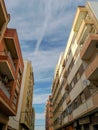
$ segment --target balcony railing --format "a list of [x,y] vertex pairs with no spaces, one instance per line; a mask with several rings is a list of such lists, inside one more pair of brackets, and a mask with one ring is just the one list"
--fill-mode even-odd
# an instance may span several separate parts
[[0,82],[0,88],[4,93],[7,97],[8,98],[10,99],[10,93],[8,89],[2,82],[1,80]]

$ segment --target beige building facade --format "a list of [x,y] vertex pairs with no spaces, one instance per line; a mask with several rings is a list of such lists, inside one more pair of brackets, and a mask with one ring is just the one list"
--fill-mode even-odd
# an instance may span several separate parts
[[23,75],[21,88],[20,93],[19,102],[17,111],[17,115],[12,117],[12,116],[9,117],[8,128],[8,130],[34,130],[34,122],[35,124],[34,120],[35,116],[34,113],[34,109],[32,109],[33,105],[32,107],[33,99],[33,93],[34,77],[33,72],[32,65],[30,61],[25,60],[24,63],[24,70]]
[[[27,69],[28,65],[26,64],[30,63],[28,61],[24,61],[24,70],[22,79],[22,83],[21,87],[19,100],[17,112],[17,115],[12,117],[12,116],[9,117],[8,128],[10,130],[19,130],[20,120],[22,105],[24,91],[28,91],[28,89],[26,90],[24,90],[25,86],[25,81],[26,83],[25,79],[26,81]],[[30,74],[30,71],[29,72]],[[28,82],[28,81],[27,80],[27,82]],[[33,87],[33,86],[32,85],[32,87]],[[32,94],[32,96],[33,96],[33,95]],[[32,99],[33,101],[33,98]]]
[[33,119],[32,118],[33,110],[32,112],[33,97],[33,93],[34,79],[33,70],[32,65],[30,61],[25,61],[24,63],[26,67],[24,70],[25,72],[24,87],[24,89],[22,101],[21,113],[20,118],[20,123],[19,130],[31,130],[32,122]]
[[98,128],[98,75],[98,2],[90,1],[84,6],[79,6],[77,9],[71,32],[69,38],[65,51],[61,56],[55,70],[54,78],[52,86],[53,109],[53,111],[54,130],[97,130]]

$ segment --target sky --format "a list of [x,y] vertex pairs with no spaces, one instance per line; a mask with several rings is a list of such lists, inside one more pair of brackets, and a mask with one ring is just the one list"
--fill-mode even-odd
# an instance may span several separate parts
[[36,115],[36,119],[35,130],[45,130],[45,105],[49,95],[50,95],[51,91],[51,87],[52,85],[55,68],[59,58],[61,51],[62,53],[65,49],[67,42],[71,29],[74,18],[76,12],[77,6],[81,5],[85,5],[85,4],[87,0],[15,0],[11,1],[9,0],[5,0],[7,10],[10,15],[10,21],[8,25],[8,27],[17,29],[19,39],[23,57],[26,59],[30,60],[32,63],[34,74],[34,90],[33,105],[35,109]]

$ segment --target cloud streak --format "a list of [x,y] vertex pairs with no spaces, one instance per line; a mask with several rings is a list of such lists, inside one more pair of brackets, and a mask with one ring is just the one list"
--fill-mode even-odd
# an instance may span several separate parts
[[36,119],[38,120],[42,119],[43,121],[45,118],[45,113],[36,113]]
[[[51,8],[52,0],[48,0],[48,2],[46,8],[46,16],[45,21],[43,25],[41,30],[41,34],[36,45],[35,53],[37,53],[39,49],[41,42],[45,34],[49,21],[51,17]],[[48,14],[48,15],[47,16],[47,14]]]
[[47,100],[50,93],[46,94],[38,94],[34,95],[34,99],[33,104],[45,104]]

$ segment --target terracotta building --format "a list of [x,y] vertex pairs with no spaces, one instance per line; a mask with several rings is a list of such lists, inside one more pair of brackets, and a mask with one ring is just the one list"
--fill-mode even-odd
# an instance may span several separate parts
[[9,29],[8,30],[7,25],[10,19],[10,15],[7,12],[6,7],[4,1],[5,0],[0,0],[0,128],[1,130],[5,130],[7,129],[8,119],[9,121],[9,116],[13,116],[16,115],[17,111],[19,96],[20,94],[21,80],[23,72],[24,65],[23,62],[21,51],[18,39],[17,32],[15,29]]
[[20,92],[21,82],[23,71],[24,66],[22,56],[20,47],[16,30],[14,29],[6,29],[5,33],[0,42],[0,119],[0,126],[2,126],[1,129],[4,125],[5,123],[5,126],[9,116],[13,116],[16,115],[17,112],[18,102]]
[[24,129],[28,130],[31,130],[33,121],[33,111],[32,109],[33,105],[32,107],[33,101],[33,93],[34,79],[33,70],[32,65],[30,61],[25,61],[24,64],[25,66],[24,71],[25,75],[24,80],[24,89],[22,101],[21,113],[20,118],[20,123],[19,130],[24,130],[22,129],[26,130]]
[[52,94],[53,110],[53,114],[54,130],[97,130],[98,128],[98,2],[90,1],[84,6],[79,6],[77,9],[76,14],[71,31],[67,45],[64,54],[62,54],[56,67],[54,78],[52,86]]
[[46,130],[53,130],[53,122],[52,117],[53,119],[52,106],[52,99],[51,95],[50,95],[47,101],[46,106]]

